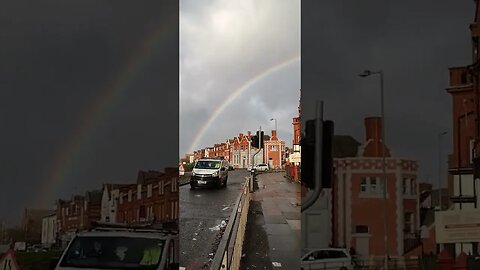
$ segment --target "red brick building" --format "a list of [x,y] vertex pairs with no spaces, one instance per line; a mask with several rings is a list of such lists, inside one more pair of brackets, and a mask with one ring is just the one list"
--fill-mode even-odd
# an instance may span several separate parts
[[[385,251],[384,244],[384,215],[383,182],[382,158],[381,123],[380,118],[373,117],[365,119],[366,137],[365,143],[359,147],[355,156],[338,157],[334,159],[335,180],[333,184],[333,244],[339,246],[354,247],[361,256],[383,256]],[[417,184],[417,172],[418,166],[416,161],[394,158],[388,148],[386,152],[387,172],[387,204],[388,247],[390,256],[401,256],[414,247],[408,239],[415,238],[415,233],[418,228]],[[337,152],[342,149],[333,149]]]
[[300,181],[300,170],[301,162],[300,164],[301,150],[300,142],[301,140],[301,115],[300,102],[299,100],[298,113],[298,117],[293,118],[292,122],[293,128],[293,141],[292,143],[293,147],[292,151],[289,155],[289,159],[288,161],[290,178],[295,181]]
[[271,136],[270,140],[264,141],[264,161],[268,164],[270,168],[280,169],[284,169],[285,158],[284,160],[285,154],[285,142],[278,139],[276,130],[272,130]]
[[137,179],[137,183],[132,185],[123,186],[119,188],[119,195],[117,215],[117,221],[121,223],[135,223],[149,221],[153,221],[162,223],[171,222],[178,222],[179,212],[178,172],[178,169],[167,169],[165,173],[154,171],[139,171]]
[[71,200],[58,200],[56,205],[57,229],[59,235],[65,236],[64,241],[68,241],[70,236],[77,231],[85,230],[91,227],[92,222],[101,220],[101,211],[102,191],[89,191],[83,196],[79,195],[73,196]]
[[[475,139],[478,138],[479,131],[478,124],[478,113],[479,101],[478,97],[479,89],[479,82],[480,58],[479,53],[480,21],[480,6],[477,0],[474,21],[470,26],[472,45],[472,65],[461,67],[453,67],[449,69],[449,86],[446,90],[452,96],[452,154],[449,158],[449,170],[450,176],[448,180],[448,184],[450,199],[453,205],[453,210],[464,210],[477,208],[479,202],[478,184],[476,184],[473,175],[473,160],[475,156]],[[479,242],[459,243],[447,246],[451,253],[454,252],[458,255],[462,250],[466,253],[479,250]]]

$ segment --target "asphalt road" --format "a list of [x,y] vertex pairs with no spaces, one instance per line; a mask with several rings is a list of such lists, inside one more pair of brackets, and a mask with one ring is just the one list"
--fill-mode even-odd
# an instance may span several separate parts
[[181,186],[180,191],[180,266],[184,267],[188,270],[193,269],[202,269],[209,261],[213,257],[219,237],[221,237],[221,225],[231,214],[235,203],[241,191],[242,185],[249,173],[245,170],[230,171],[226,189],[199,189],[191,190],[189,185]]

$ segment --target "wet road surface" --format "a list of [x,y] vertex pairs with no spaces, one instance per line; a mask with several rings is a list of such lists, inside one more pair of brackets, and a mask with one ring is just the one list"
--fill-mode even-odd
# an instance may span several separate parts
[[199,189],[191,190],[189,185],[185,185],[180,188],[180,266],[184,267],[188,270],[193,269],[202,269],[209,259],[213,257],[221,233],[222,221],[226,220],[232,212],[236,200],[240,194],[242,186],[248,173],[246,170],[237,170],[229,172],[228,184],[226,189]]

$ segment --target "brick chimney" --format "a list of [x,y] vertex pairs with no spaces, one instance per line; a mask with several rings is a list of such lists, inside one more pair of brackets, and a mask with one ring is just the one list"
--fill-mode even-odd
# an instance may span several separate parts
[[[365,119],[366,143],[364,151],[363,156],[368,157],[381,157],[383,148],[382,139],[382,124],[381,117],[369,117]],[[389,150],[386,146],[385,152],[386,150],[385,156],[388,157],[390,156]]]
[[276,130],[272,130],[271,134],[272,132],[272,136],[271,140],[277,140],[277,131]]

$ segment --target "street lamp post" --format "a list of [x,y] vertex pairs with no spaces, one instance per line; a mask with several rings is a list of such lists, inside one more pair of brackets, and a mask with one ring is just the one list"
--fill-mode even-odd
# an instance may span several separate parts
[[442,179],[441,181],[442,175],[442,137],[448,133],[449,132],[445,131],[443,132],[438,134],[438,175],[439,195],[439,209],[441,212],[442,208]]
[[277,125],[277,119],[275,118],[271,118],[270,121],[275,121],[275,129],[277,132],[278,134]]
[[382,150],[382,159],[383,181],[383,198],[384,202],[383,206],[384,212],[384,246],[385,250],[384,259],[384,269],[388,270],[388,258],[389,254],[388,237],[388,232],[387,209],[387,195],[388,191],[387,186],[386,160],[386,146],[385,137],[384,102],[384,84],[383,71],[374,71],[366,70],[361,74],[359,76],[364,78],[373,75],[379,75],[380,79],[380,90],[381,112],[381,116]]

